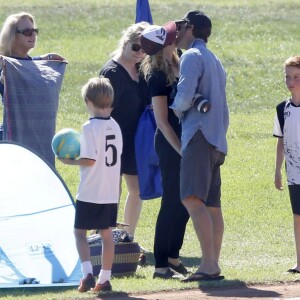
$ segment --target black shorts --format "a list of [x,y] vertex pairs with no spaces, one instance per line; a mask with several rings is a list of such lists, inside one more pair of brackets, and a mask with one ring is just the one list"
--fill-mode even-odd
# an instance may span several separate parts
[[298,215],[300,215],[300,185],[288,185],[289,190],[290,200],[292,208],[293,214]]
[[195,196],[203,201],[207,206],[214,207],[221,207],[221,183],[220,166],[225,162],[225,155],[217,150],[210,144],[206,140],[200,130],[198,130],[188,144],[182,153],[180,179],[180,194],[182,200],[190,196]]
[[123,145],[123,151],[121,155],[121,176],[122,174],[133,175],[137,175],[137,167],[136,160],[135,149],[134,144],[128,143]]
[[76,210],[75,217],[74,228],[78,229],[93,230],[107,229],[110,227],[116,227],[117,214],[118,204],[98,204],[86,202],[81,201],[77,200],[75,206]]

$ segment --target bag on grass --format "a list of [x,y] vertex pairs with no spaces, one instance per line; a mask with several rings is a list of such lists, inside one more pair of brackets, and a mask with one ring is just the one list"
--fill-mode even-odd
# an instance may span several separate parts
[[[135,242],[124,242],[127,234],[124,229],[113,229],[113,237],[115,245],[115,252],[112,269],[112,275],[117,276],[131,275],[136,272],[136,271],[141,254],[141,250],[139,244]],[[102,240],[100,234],[91,234],[87,239],[90,249],[91,261],[93,268],[93,275],[97,277],[101,269],[102,247]]]

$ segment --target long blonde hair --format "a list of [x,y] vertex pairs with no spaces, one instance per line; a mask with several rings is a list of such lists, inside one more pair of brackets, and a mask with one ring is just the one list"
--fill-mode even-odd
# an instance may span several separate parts
[[11,54],[13,43],[15,39],[17,27],[19,21],[24,18],[29,18],[32,22],[34,27],[36,26],[34,18],[32,15],[26,12],[22,12],[8,16],[3,24],[0,34],[0,55],[9,56],[11,56]]
[[179,58],[177,54],[177,50],[175,49],[172,55],[172,57],[171,62],[167,61],[163,56],[163,50],[160,50],[157,54],[153,55],[148,55],[142,60],[140,68],[140,72],[148,82],[149,76],[150,78],[152,72],[156,70],[162,71],[166,76],[167,78],[167,84],[170,85],[176,80],[176,75],[173,67],[179,67]]

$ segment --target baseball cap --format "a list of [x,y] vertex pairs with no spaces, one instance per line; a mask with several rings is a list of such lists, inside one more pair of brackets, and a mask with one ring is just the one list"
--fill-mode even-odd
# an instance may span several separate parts
[[211,28],[212,26],[211,20],[202,12],[198,10],[193,10],[195,11],[189,11],[182,19],[174,21],[176,22],[174,23],[181,23],[185,22],[189,24],[194,26],[196,28],[200,29]]
[[176,24],[174,21],[170,21],[162,26],[154,25],[147,26],[145,30],[142,33],[140,43],[141,41],[141,46],[145,53],[149,55],[154,55],[165,47],[174,43],[176,39]]

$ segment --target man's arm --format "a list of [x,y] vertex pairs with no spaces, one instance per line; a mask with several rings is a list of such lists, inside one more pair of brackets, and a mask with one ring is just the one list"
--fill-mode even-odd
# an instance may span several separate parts
[[186,52],[182,55],[180,65],[180,76],[177,88],[177,93],[173,103],[169,108],[172,108],[177,116],[182,114],[186,111],[190,109],[193,104],[194,99],[198,85],[199,77],[201,77],[202,69],[200,61],[198,55],[194,52]]

